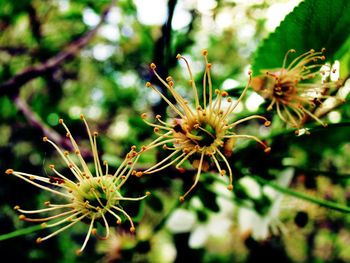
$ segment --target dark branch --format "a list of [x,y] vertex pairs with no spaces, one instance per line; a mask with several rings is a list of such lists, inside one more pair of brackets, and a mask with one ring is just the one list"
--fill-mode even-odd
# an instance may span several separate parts
[[111,4],[102,14],[100,23],[93,29],[78,39],[70,43],[64,50],[53,57],[40,64],[33,66],[27,68],[10,79],[4,83],[0,84],[0,96],[7,95],[14,97],[19,91],[20,87],[33,79],[46,74],[52,71],[62,64],[68,60],[73,58],[82,48],[88,44],[88,43],[96,33],[99,28],[103,22],[110,8],[113,4]]
[[57,143],[61,145],[67,145],[68,140],[67,140],[55,131],[41,121],[40,117],[33,112],[30,108],[27,103],[18,96],[14,100],[14,102],[17,108],[26,118],[31,125],[36,128],[42,131],[43,132],[43,136],[46,136],[52,139]]
[[42,39],[42,35],[41,22],[38,17],[37,14],[36,10],[33,5],[29,5],[27,9],[29,17],[31,30],[34,37],[39,44],[41,40]]

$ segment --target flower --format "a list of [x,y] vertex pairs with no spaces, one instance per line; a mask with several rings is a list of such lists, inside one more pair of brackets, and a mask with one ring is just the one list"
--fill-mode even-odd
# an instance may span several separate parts
[[[153,62],[150,66],[155,75],[171,94],[177,103],[173,103],[154,86],[148,81],[145,86],[151,88],[160,95],[177,115],[177,117],[168,122],[162,120],[160,115],[155,116],[157,123],[153,123],[146,120],[148,114],[144,113],[141,116],[146,123],[153,127],[158,138],[143,149],[148,150],[160,146],[172,152],[166,158],[143,172],[145,174],[154,173],[176,163],[176,168],[182,170],[181,165],[187,160],[192,160],[192,165],[197,171],[193,185],[190,188],[184,195],[180,196],[180,201],[184,201],[185,197],[194,189],[200,177],[202,170],[208,170],[210,164],[215,165],[220,174],[224,175],[228,172],[230,182],[228,186],[229,191],[233,189],[233,177],[231,168],[226,156],[229,155],[236,139],[240,138],[251,139],[255,140],[265,148],[265,152],[269,152],[270,148],[255,136],[247,135],[238,135],[233,130],[237,125],[252,119],[262,119],[265,125],[269,127],[270,123],[264,116],[254,115],[230,123],[229,119],[230,115],[236,108],[245,94],[250,84],[250,81],[246,86],[240,97],[235,101],[231,99],[226,91],[221,91],[217,89],[213,92],[213,88],[210,71],[212,65],[207,61],[207,50],[202,51],[206,65],[203,78],[203,92],[201,104],[198,92],[189,63],[184,57],[178,54],[177,59],[185,61],[190,77],[189,83],[193,90],[195,102],[192,108],[187,101],[175,90],[173,78],[169,76],[164,80],[160,77],[156,70],[156,66]],[[215,100],[213,97],[215,92]]]
[[[52,233],[44,237],[39,237],[35,242],[40,243],[56,235],[80,222],[89,222],[89,228],[85,239],[82,246],[77,252],[78,254],[83,251],[92,233],[103,239],[109,238],[109,228],[110,222],[106,219],[115,218],[117,224],[121,224],[122,219],[118,213],[124,215],[129,221],[131,225],[130,231],[134,233],[135,229],[132,219],[122,207],[119,201],[135,201],[142,200],[150,194],[148,191],[144,196],[136,198],[123,197],[120,190],[130,175],[136,173],[133,169],[138,157],[135,146],[131,147],[131,151],[126,156],[122,163],[114,174],[109,174],[108,163],[104,160],[105,172],[103,171],[98,154],[96,138],[98,134],[97,132],[91,133],[90,129],[83,115],[81,116],[87,131],[92,151],[94,161],[95,175],[91,171],[82,156],[78,145],[72,136],[68,128],[61,118],[59,122],[65,129],[73,147],[75,156],[71,156],[70,152],[61,150],[55,143],[46,137],[42,140],[51,144],[57,151],[64,162],[73,174],[72,178],[65,175],[56,170],[54,164],[48,165],[55,175],[46,177],[7,169],[6,174],[13,175],[31,184],[49,192],[66,200],[65,203],[54,204],[49,201],[45,202],[46,208],[35,210],[25,210],[16,205],[14,209],[22,213],[18,219],[30,222],[42,222],[42,228],[61,227]],[[106,231],[104,238],[98,235],[94,225],[98,221],[104,224]],[[56,213],[48,217],[36,218],[26,217],[29,215],[50,212]]]
[[319,53],[312,49],[305,53],[297,57],[287,65],[287,60],[290,53],[296,53],[294,49],[289,50],[285,55],[281,68],[268,70],[263,70],[266,74],[252,78],[252,85],[253,89],[267,99],[271,101],[266,110],[272,110],[275,105],[277,113],[281,120],[289,125],[298,129],[302,127],[308,116],[324,126],[328,125],[321,120],[311,111],[315,106],[321,104],[321,100],[331,97],[326,94],[329,89],[338,85],[334,82],[325,82],[324,80],[315,82],[310,82],[311,79],[315,79],[319,75],[325,75],[331,71],[328,69],[324,69],[323,63],[318,63],[325,60],[324,51],[324,47]]
[[[268,186],[261,187],[253,178],[247,176],[240,179],[240,182],[248,192],[249,197],[253,200],[259,200],[264,195],[268,197],[271,202],[267,208],[264,214],[259,213],[253,209],[253,202],[247,200],[243,204],[237,211],[238,224],[240,233],[244,237],[252,236],[256,240],[264,240],[271,234],[276,235],[285,229],[284,224],[279,220],[280,212],[284,208],[283,204],[284,194]],[[293,177],[294,169],[290,168],[287,168],[280,173],[276,182],[280,187],[288,187]]]

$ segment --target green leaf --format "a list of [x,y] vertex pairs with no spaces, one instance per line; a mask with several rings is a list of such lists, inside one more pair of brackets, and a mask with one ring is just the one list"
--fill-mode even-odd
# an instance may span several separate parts
[[160,197],[156,194],[155,193],[151,195],[148,199],[149,199],[148,202],[149,207],[152,207],[150,208],[157,212],[161,212],[163,210],[163,206],[164,207]]
[[261,73],[261,70],[281,67],[283,62],[284,56],[289,49],[295,49],[297,53],[293,57],[301,54],[311,49],[319,51],[323,48],[326,48],[325,56],[328,61],[336,58],[336,53],[347,40],[350,33],[350,1],[346,0],[305,0],[298,5],[292,12],[287,15],[276,30],[265,39],[255,52],[253,66],[253,72],[256,76]]

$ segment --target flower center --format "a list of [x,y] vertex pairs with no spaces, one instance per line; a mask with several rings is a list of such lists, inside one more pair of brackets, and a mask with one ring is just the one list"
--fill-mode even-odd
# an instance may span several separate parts
[[201,147],[208,147],[212,145],[216,139],[216,132],[212,125],[208,123],[203,123],[200,125],[194,125],[190,131],[188,135],[188,137],[198,145]]
[[274,97],[278,99],[286,100],[287,101],[291,100],[291,96],[293,96],[296,92],[295,85],[293,82],[289,81],[285,82],[280,82],[276,84],[275,84],[273,92]]
[[76,205],[75,209],[82,211],[82,213],[87,214],[89,218],[93,216],[97,218],[101,217],[101,213],[106,213],[113,205],[117,205],[119,203],[118,198],[121,196],[114,182],[112,177],[108,176],[102,176],[100,177],[92,177],[81,182],[72,192]]

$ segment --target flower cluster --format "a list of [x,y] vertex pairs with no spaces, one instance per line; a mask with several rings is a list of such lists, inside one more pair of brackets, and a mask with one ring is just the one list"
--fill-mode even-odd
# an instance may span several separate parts
[[[155,76],[167,88],[164,93],[150,82],[145,83],[147,87],[157,92],[175,114],[174,118],[166,119],[159,115],[155,115],[155,121],[149,121],[146,112],[141,115],[144,122],[153,128],[157,138],[137,152],[136,146],[132,146],[130,151],[115,172],[111,174],[106,161],[101,163],[97,148],[97,133],[91,131],[83,115],[81,117],[87,131],[93,159],[93,166],[85,161],[78,145],[64,121],[60,118],[59,123],[63,126],[72,145],[73,153],[63,150],[46,136],[42,139],[54,147],[72,175],[65,175],[57,170],[53,164],[49,165],[53,176],[43,176],[7,169],[6,174],[15,176],[33,185],[60,197],[63,203],[45,202],[45,208],[34,210],[26,210],[17,205],[14,209],[21,213],[19,219],[30,222],[40,222],[43,228],[58,228],[47,236],[36,239],[38,244],[81,222],[87,223],[89,227],[84,241],[77,253],[82,253],[92,233],[103,240],[110,236],[109,226],[115,223],[121,224],[123,218],[127,218],[131,225],[130,232],[136,231],[133,220],[120,204],[124,202],[139,201],[149,196],[149,192],[140,197],[123,197],[121,189],[131,175],[140,176],[161,171],[168,167],[173,166],[181,172],[184,171],[183,164],[188,161],[196,171],[192,185],[179,199],[182,203],[196,186],[203,171],[216,170],[221,176],[228,175],[229,181],[227,188],[233,190],[233,174],[231,162],[229,158],[235,146],[237,139],[249,139],[258,143],[267,154],[271,150],[266,143],[255,136],[237,133],[237,126],[247,121],[255,119],[267,127],[272,123],[262,115],[251,115],[241,119],[232,120],[233,114],[251,86],[266,99],[271,100],[267,110],[275,108],[279,117],[288,124],[298,129],[302,127],[308,116],[325,126],[326,124],[313,113],[312,107],[329,97],[326,93],[331,88],[337,86],[335,82],[311,82],[319,73],[324,74],[329,70],[322,70],[320,61],[326,60],[322,52],[308,51],[287,64],[289,54],[296,50],[289,50],[284,58],[282,68],[266,71],[264,75],[252,78],[250,72],[248,82],[238,99],[232,99],[226,91],[214,89],[211,77],[211,65],[208,61],[208,52],[204,49],[202,53],[205,63],[202,88],[198,90],[189,62],[179,53],[176,58],[184,62],[189,75],[189,84],[192,88],[194,103],[190,103],[176,90],[174,79],[170,75],[164,79],[158,74],[156,65],[152,63],[150,67]],[[169,153],[165,158],[143,170],[137,169],[136,164],[143,153],[161,147]],[[98,235],[95,226],[98,221],[106,228],[104,236]],[[31,217],[36,214],[44,214],[43,217]],[[166,97],[165,93],[171,94],[171,98]]]
[[218,89],[213,90],[210,70],[212,65],[208,62],[207,55],[207,51],[203,49],[203,54],[205,62],[205,69],[203,78],[202,97],[200,102],[199,93],[194,80],[191,68],[186,58],[178,54],[177,59],[184,61],[187,67],[190,79],[189,82],[193,90],[195,101],[193,107],[176,91],[173,79],[170,75],[165,80],[158,74],[154,63],[150,64],[151,69],[159,80],[167,89],[177,103],[173,103],[154,86],[149,82],[145,83],[147,87],[151,88],[155,91],[167,102],[170,107],[178,116],[169,122],[162,120],[160,115],[155,116],[157,123],[148,122],[146,113],[141,115],[145,122],[149,125],[153,127],[158,138],[144,148],[147,150],[160,146],[170,151],[170,154],[164,159],[143,172],[145,174],[155,173],[173,164],[176,164],[176,168],[180,169],[182,164],[188,159],[192,159],[192,165],[197,171],[194,182],[190,188],[184,195],[180,196],[180,201],[184,201],[185,197],[191,192],[198,182],[201,174],[202,170],[208,170],[210,164],[214,164],[221,175],[229,174],[229,182],[228,189],[233,190],[233,175],[230,163],[227,159],[224,151],[228,148],[229,152],[237,138],[253,139],[263,146],[265,152],[269,152],[270,148],[263,142],[255,136],[235,133],[236,126],[246,121],[253,119],[259,119],[263,120],[265,126],[269,126],[270,122],[264,116],[254,115],[241,119],[235,121],[231,121],[231,115],[241,101],[250,85],[250,80],[241,95],[237,100],[233,100],[226,91],[221,91]]
[[[43,141],[51,144],[57,151],[71,172],[73,176],[71,177],[64,175],[57,170],[53,164],[49,165],[54,175],[46,177],[7,169],[6,173],[17,177],[33,185],[51,193],[57,196],[63,197],[66,202],[57,204],[46,200],[45,204],[46,208],[35,210],[25,210],[16,205],[14,209],[21,213],[19,219],[30,222],[41,222],[43,228],[59,227],[56,231],[44,237],[39,237],[36,241],[40,243],[56,235],[80,222],[89,223],[89,228],[85,240],[82,246],[76,253],[81,253],[84,249],[88,241],[91,234],[95,234],[100,238],[105,239],[109,237],[109,223],[106,214],[115,219],[117,224],[122,224],[122,219],[121,214],[127,218],[131,224],[130,231],[134,233],[135,229],[134,224],[131,218],[121,205],[120,201],[139,201],[151,194],[148,192],[143,196],[137,198],[123,197],[120,190],[130,175],[135,173],[134,166],[139,156],[134,145],[122,163],[114,174],[110,174],[108,168],[108,164],[105,160],[102,165],[106,168],[103,170],[98,154],[96,140],[97,132],[91,133],[90,129],[83,115],[81,116],[87,131],[94,161],[94,171],[93,173],[83,158],[78,145],[63,120],[58,121],[63,125],[67,133],[66,136],[70,139],[74,152],[73,154],[62,150],[52,141],[44,136]],[[106,229],[105,236],[99,236],[94,226],[98,222],[103,223]],[[39,213],[55,213],[52,215],[39,218],[33,218],[28,216]]]
[[268,70],[264,70],[265,75],[254,77],[252,81],[252,88],[271,102],[266,110],[272,110],[275,105],[278,116],[282,121],[295,128],[300,130],[309,116],[322,125],[327,127],[327,124],[318,118],[313,112],[315,106],[321,104],[323,100],[331,96],[326,95],[330,88],[337,87],[337,82],[326,82],[322,80],[313,82],[311,80],[330,72],[332,70],[322,68],[323,64],[319,62],[325,60],[324,49],[318,52],[312,49],[307,52],[302,54],[287,64],[289,54],[297,52],[292,48],[285,55],[283,63],[281,68]]

